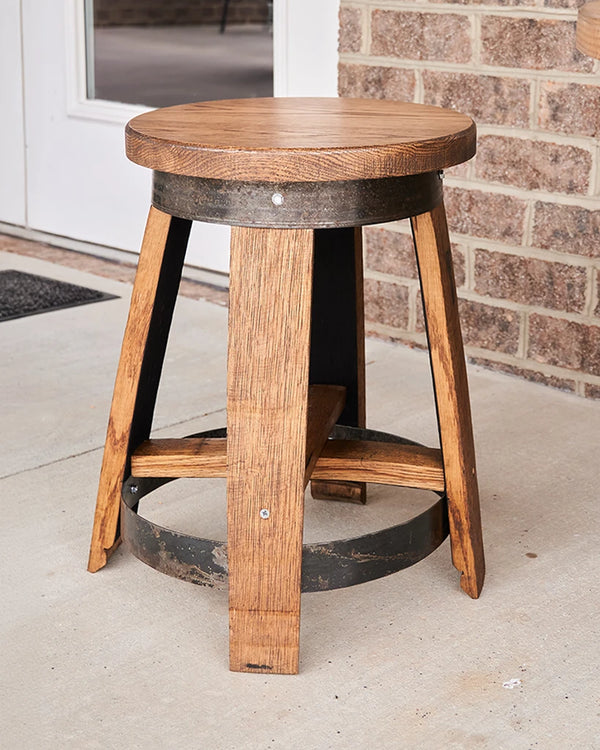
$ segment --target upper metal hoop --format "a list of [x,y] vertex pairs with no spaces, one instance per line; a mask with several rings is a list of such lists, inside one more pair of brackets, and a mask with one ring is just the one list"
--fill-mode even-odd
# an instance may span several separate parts
[[387,222],[410,217],[432,210],[442,199],[442,181],[438,172],[391,178],[328,182],[295,182],[273,183],[210,179],[154,171],[152,205],[166,213],[182,218],[207,222],[250,227],[289,228],[321,228],[348,227]]

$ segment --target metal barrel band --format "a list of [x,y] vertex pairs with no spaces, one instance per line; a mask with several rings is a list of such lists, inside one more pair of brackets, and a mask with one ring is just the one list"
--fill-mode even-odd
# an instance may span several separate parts
[[154,171],[152,203],[157,208],[171,215],[185,219],[249,227],[294,228],[329,228],[352,227],[403,219],[432,210],[442,199],[442,182],[440,172],[431,172],[409,176],[362,180],[315,182],[250,182],[202,178]]
[[[449,532],[446,496],[442,494],[434,505],[407,522],[355,538],[308,545],[303,546],[301,586],[302,592],[320,591],[346,587],[382,577],[411,566],[432,553],[445,539]],[[226,585],[228,576],[226,542],[206,539],[180,533],[160,526],[140,516],[136,510],[140,498],[173,479],[130,478],[124,483],[122,500],[121,532],[124,543],[136,557],[159,571],[179,579],[205,586],[221,588]],[[341,426],[336,426],[331,436],[337,439],[363,439],[410,444],[416,443],[384,432]],[[225,428],[196,434],[187,437],[226,437]]]

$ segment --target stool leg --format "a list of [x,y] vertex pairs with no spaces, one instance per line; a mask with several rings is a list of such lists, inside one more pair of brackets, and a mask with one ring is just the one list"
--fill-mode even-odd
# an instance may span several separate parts
[[[316,230],[314,260],[312,304],[310,382],[316,384],[346,386],[346,405],[337,423],[355,427],[365,427],[365,371],[362,230],[358,227]],[[310,483],[313,498],[366,503],[366,483],[315,480]]]
[[130,450],[149,436],[167,339],[180,280],[191,222],[173,217],[151,207],[149,214],[141,250],[122,347],[113,396],[102,465],[89,558],[88,570],[93,573],[104,566],[119,540],[118,524],[122,484],[128,471]]
[[461,573],[461,588],[473,598],[477,598],[483,585],[485,570],[475,458],[467,378],[451,253],[444,207],[442,202],[431,211],[411,219],[419,268],[436,402],[448,502],[453,564]]
[[306,444],[313,230],[297,230],[236,228],[232,229],[228,359],[227,430],[228,555],[230,624],[230,669],[235,671],[295,674],[298,670],[304,483]]

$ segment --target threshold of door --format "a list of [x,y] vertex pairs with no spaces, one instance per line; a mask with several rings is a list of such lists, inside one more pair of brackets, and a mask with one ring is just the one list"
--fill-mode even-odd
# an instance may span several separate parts
[[[138,257],[137,253],[130,252],[42,232],[19,226],[0,222],[0,251],[35,257],[50,262],[128,283],[133,283]],[[223,306],[227,306],[229,278],[226,274],[185,265],[179,293],[183,296],[195,299],[204,299]]]

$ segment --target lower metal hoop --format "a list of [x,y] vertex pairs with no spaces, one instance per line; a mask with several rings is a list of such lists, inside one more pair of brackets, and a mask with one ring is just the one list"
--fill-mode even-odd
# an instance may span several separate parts
[[391,178],[329,182],[295,182],[275,183],[209,179],[154,171],[152,205],[171,215],[186,219],[249,227],[290,228],[326,228],[359,226],[402,219],[430,211],[442,201],[442,181],[438,172]]
[[[407,522],[355,538],[303,546],[301,586],[302,593],[341,588],[380,578],[408,567],[428,556],[442,543],[449,533],[446,496],[442,495],[434,505]],[[204,539],[172,531],[146,520],[136,512],[140,498],[173,479],[129,478],[123,485],[121,509],[121,535],[126,546],[136,557],[157,570],[182,580],[211,587],[225,587],[228,575],[226,542]],[[383,432],[336,425],[331,436],[337,439],[362,440],[415,444],[411,441]],[[226,437],[224,428],[200,433],[188,437]]]

